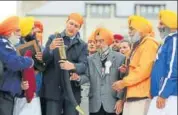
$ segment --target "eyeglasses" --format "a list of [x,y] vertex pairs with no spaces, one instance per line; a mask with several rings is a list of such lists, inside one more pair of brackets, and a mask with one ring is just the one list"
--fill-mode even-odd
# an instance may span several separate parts
[[88,43],[94,43],[95,45],[96,41],[92,40],[89,40]]
[[100,44],[104,42],[104,39],[99,39],[95,41],[97,42],[95,43],[100,43]]

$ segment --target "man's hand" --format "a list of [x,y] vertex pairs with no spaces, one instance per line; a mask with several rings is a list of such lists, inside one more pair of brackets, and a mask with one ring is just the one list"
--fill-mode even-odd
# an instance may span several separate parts
[[116,115],[118,115],[122,112],[123,108],[123,103],[125,103],[121,100],[118,100],[115,105],[115,108],[114,108]]
[[122,73],[126,73],[127,69],[127,66],[123,64],[123,65],[119,67],[119,71]]
[[71,80],[77,81],[81,78],[80,77],[79,75],[75,73],[71,73],[70,76],[71,74],[70,79]]
[[124,80],[121,80],[114,82],[112,86],[113,90],[120,92],[120,90],[121,90],[125,87],[123,81]]
[[60,45],[62,45],[63,41],[64,43],[63,38],[57,38],[55,39],[51,42],[49,49],[50,47],[50,50],[52,50],[56,48],[59,48]]
[[29,84],[28,81],[22,81],[21,86],[21,87],[23,90],[27,90],[29,88]]
[[158,109],[163,109],[164,108],[166,103],[166,99],[163,98],[159,96],[157,99],[156,103],[158,103],[156,105]]
[[68,61],[61,60],[59,61],[61,69],[68,70],[74,70],[75,69],[75,65],[72,63]]
[[37,54],[35,56],[36,59],[40,61],[42,61],[42,56],[43,56],[42,52],[37,52]]

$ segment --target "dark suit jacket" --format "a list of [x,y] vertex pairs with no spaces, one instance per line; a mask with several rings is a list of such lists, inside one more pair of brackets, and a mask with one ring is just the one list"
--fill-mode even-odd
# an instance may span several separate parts
[[[66,97],[63,93],[62,83],[63,81],[61,79],[61,70],[58,61],[59,61],[58,50],[59,49],[55,49],[52,51],[50,51],[49,46],[51,44],[52,40],[56,38],[55,35],[51,35],[48,40],[46,44],[46,48],[44,50],[43,55],[43,59],[46,64],[46,69],[43,74],[44,78],[43,79],[43,85],[41,91],[41,96],[49,99],[58,100],[63,99],[61,98]],[[87,61],[87,57],[88,53],[87,48],[87,44],[83,41],[80,38],[79,34],[77,34],[73,40],[72,41],[72,42],[66,50],[67,57],[69,61],[75,64],[77,74],[81,74],[85,72],[86,71]],[[76,99],[79,104],[80,102],[81,90],[80,86],[76,85],[77,84],[73,81],[71,81],[72,88]],[[60,36],[64,38],[65,41],[65,35],[63,31]]]

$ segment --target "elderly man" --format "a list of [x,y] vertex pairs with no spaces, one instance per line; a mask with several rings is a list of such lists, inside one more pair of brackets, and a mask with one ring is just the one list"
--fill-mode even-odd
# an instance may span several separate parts
[[[31,102],[29,104],[27,101],[24,94],[20,95],[22,96],[17,96],[14,103],[15,103],[15,105],[13,115],[26,115],[30,114],[37,115],[41,115],[41,108],[40,103],[39,92],[41,87],[42,77],[40,71],[42,71],[41,67],[42,68],[44,68],[44,66],[42,62],[42,52],[37,52],[37,54],[33,56],[32,57],[35,63],[34,62],[35,76],[35,82],[37,87],[36,88],[36,92],[33,94],[35,95]],[[21,36],[21,41],[19,45],[29,42],[36,39],[35,33],[36,33],[35,29],[34,24],[35,21],[33,17],[23,17],[25,18],[21,18],[20,22]],[[34,85],[30,85],[29,87],[30,82],[29,84],[30,81],[25,81],[25,79],[22,83],[22,86],[25,87],[25,91],[26,90],[30,87],[34,87]]]
[[88,49],[89,55],[96,53],[96,42],[94,38],[94,32],[89,36],[88,41]]
[[178,82],[177,69],[177,35],[178,37],[177,30],[177,15],[175,12],[168,10],[164,10],[159,12],[159,23],[158,28],[160,32],[160,35],[164,42],[163,43],[160,47],[157,53],[157,56],[153,68],[151,76],[151,96],[153,97],[152,101],[150,105],[149,111],[147,115],[177,115],[177,93],[178,91],[177,86]]
[[113,89],[118,90],[118,91],[126,87],[127,88],[126,97],[126,101],[124,105],[123,115],[146,115],[150,101],[149,96],[150,98],[150,76],[152,68],[153,63],[156,56],[156,52],[158,47],[157,43],[152,36],[152,29],[149,22],[145,19],[143,17],[137,16],[131,16],[128,21],[129,25],[129,34],[133,43],[134,43],[132,51],[131,50],[130,61],[126,64],[128,64],[128,75],[123,78],[125,79],[117,81],[113,85]]
[[10,17],[4,21],[0,23],[0,60],[3,64],[3,74],[0,79],[0,115],[11,115],[13,114],[14,102],[14,97],[17,96],[21,95],[22,91],[21,84],[21,71],[25,69],[33,67],[34,62],[31,58],[20,56],[16,53],[16,50],[11,41],[15,41],[10,39],[16,39],[18,40],[21,35],[19,25],[19,17],[15,16],[11,16],[13,17]]
[[90,115],[113,115],[121,113],[123,102],[122,104],[123,93],[116,93],[118,92],[112,90],[112,83],[118,80],[122,79],[122,77],[118,69],[124,62],[125,60],[125,56],[120,53],[114,51],[109,47],[113,42],[113,36],[111,32],[105,28],[97,28],[95,32],[94,36],[96,43],[97,49],[97,53],[93,54],[88,57],[88,70],[85,75],[77,76],[79,75],[74,75],[70,78],[73,80],[78,80],[82,84],[88,82],[90,83],[89,100],[89,109]]
[[[74,105],[71,102],[68,97],[68,95],[65,95],[64,87],[65,87],[64,81],[61,80],[62,77],[67,77],[62,74],[63,70],[66,70],[70,72],[74,71],[78,74],[82,74],[86,71],[87,57],[88,54],[87,49],[87,45],[80,37],[79,31],[83,24],[84,19],[83,18],[80,14],[76,13],[73,13],[68,16],[68,20],[66,22],[66,26],[65,30],[56,36],[55,35],[51,35],[48,40],[45,48],[43,54],[43,59],[46,64],[46,70],[43,75],[44,75],[44,79],[42,89],[42,97],[44,97],[46,101],[46,115],[59,115],[62,113],[65,115],[77,115],[79,114],[75,109]],[[81,100],[81,87],[77,85],[76,81],[71,81],[72,89],[76,100],[77,100],[78,104],[80,104]],[[60,46],[63,40],[66,48],[67,61],[62,61],[59,67],[59,62],[58,49]]]

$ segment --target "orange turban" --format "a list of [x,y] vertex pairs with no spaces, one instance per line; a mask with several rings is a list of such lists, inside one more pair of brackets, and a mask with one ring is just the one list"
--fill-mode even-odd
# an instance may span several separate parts
[[111,45],[113,42],[113,33],[109,30],[105,28],[101,27],[99,28],[97,28],[94,35],[94,38],[96,38],[96,36],[100,36],[103,40],[104,38],[105,43],[108,43],[106,44]]
[[139,16],[130,16],[128,20],[129,26],[130,27],[132,27],[138,31],[145,35],[150,35],[151,33],[151,36],[154,36],[154,34],[152,26],[150,22],[143,17]]
[[72,13],[68,16],[68,20],[70,20],[70,19],[75,21],[79,23],[81,26],[84,22],[84,19],[83,18],[80,14],[76,13]]
[[9,35],[16,30],[19,29],[19,17],[17,16],[12,16],[8,18],[1,23],[0,24],[0,35],[7,36]]
[[95,41],[95,40],[94,36],[95,32],[91,32],[93,33],[89,36],[88,41]]
[[175,12],[168,10],[161,10],[159,13],[159,19],[168,27],[172,29],[177,29],[177,25],[178,27],[177,22],[178,22],[177,18],[177,14]]
[[34,25],[35,27],[40,29],[41,32],[43,32],[43,24],[39,21],[36,20],[34,23]]

